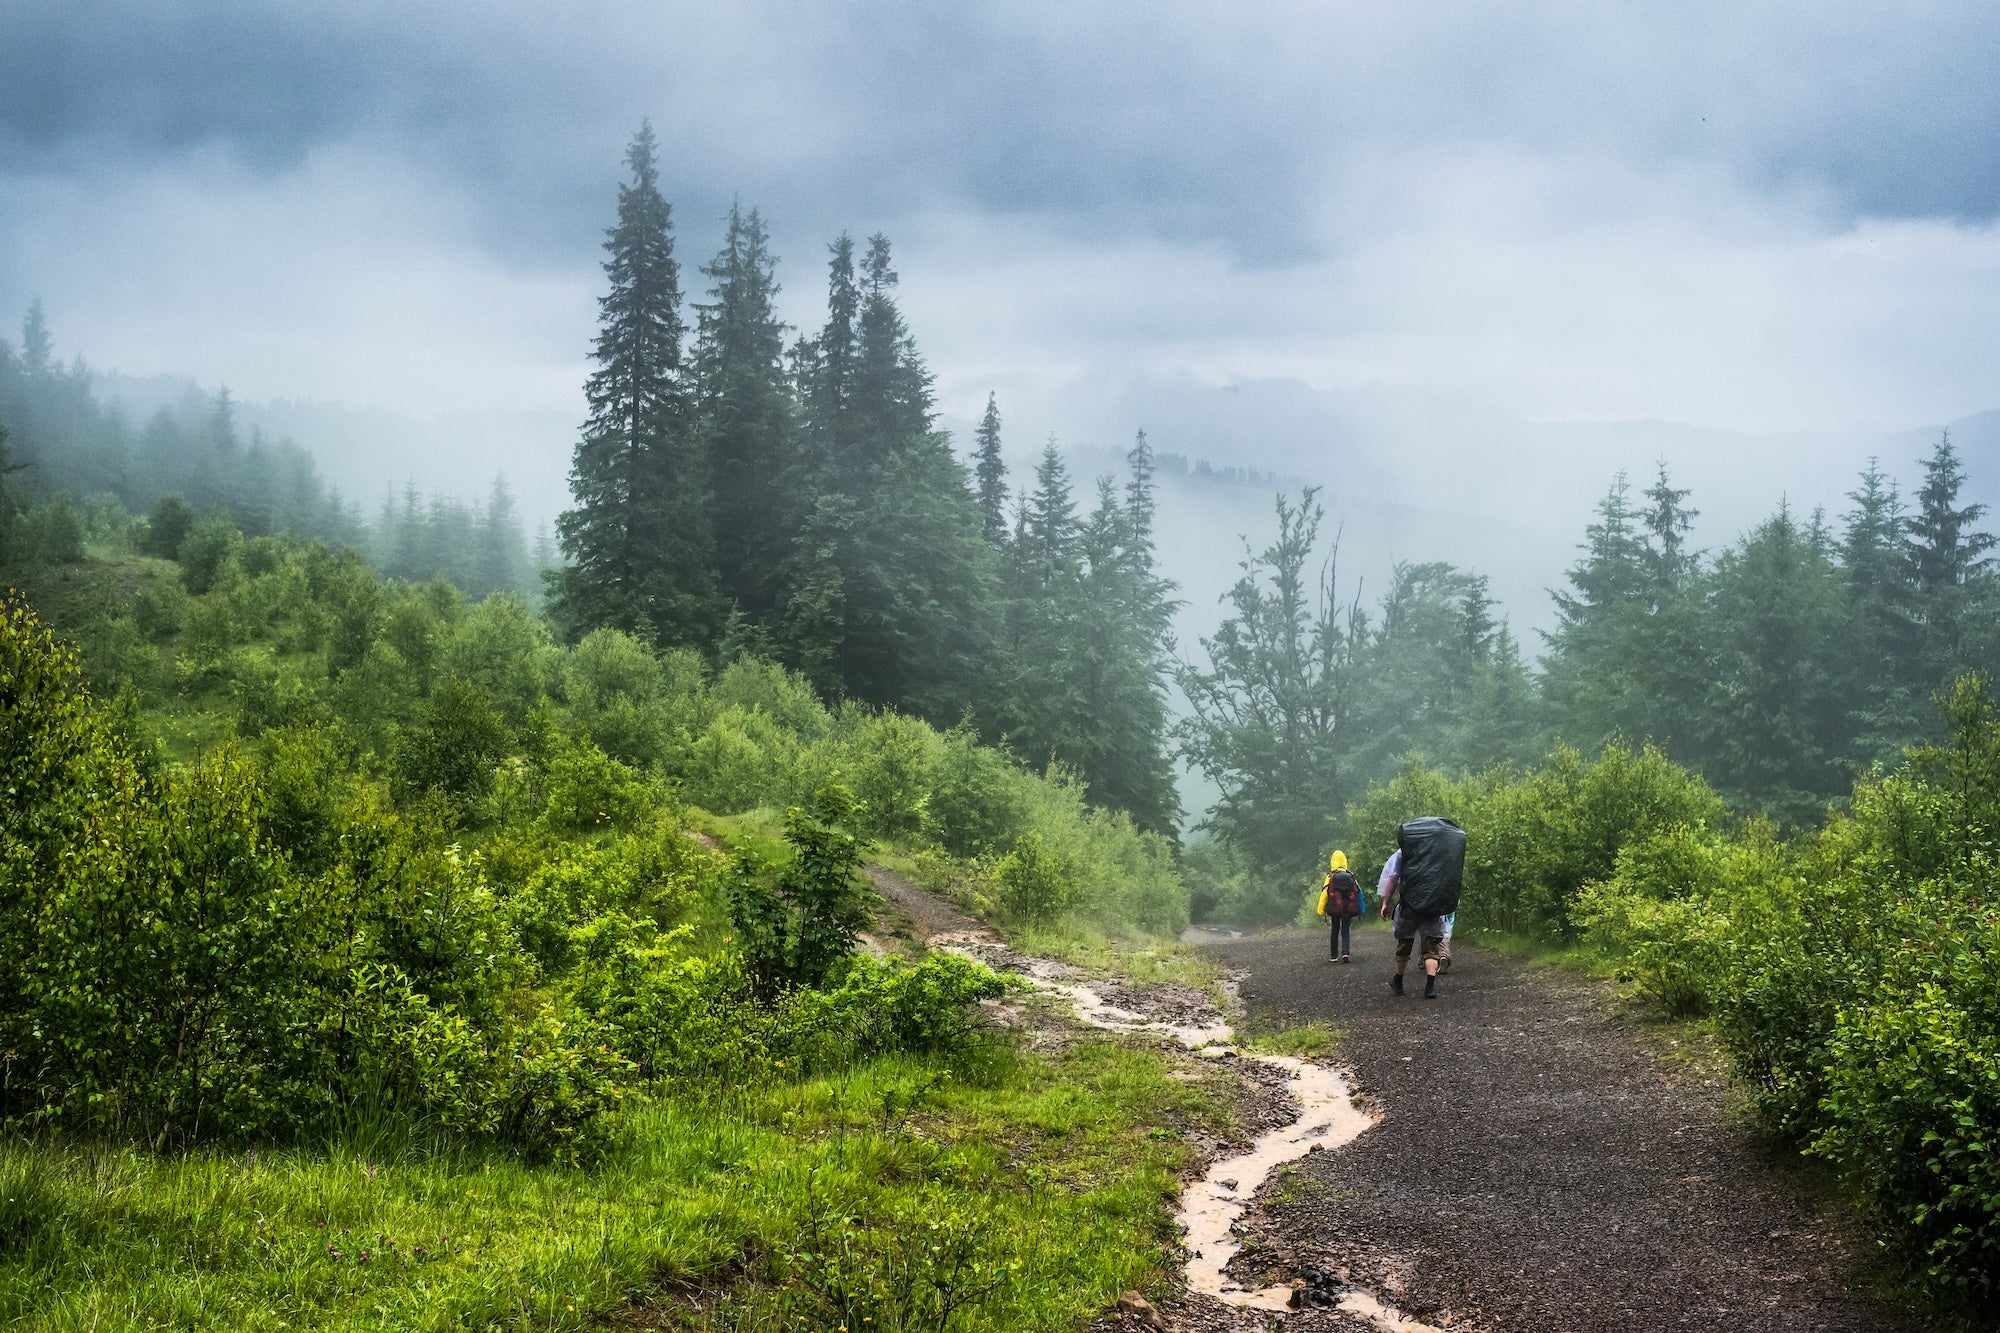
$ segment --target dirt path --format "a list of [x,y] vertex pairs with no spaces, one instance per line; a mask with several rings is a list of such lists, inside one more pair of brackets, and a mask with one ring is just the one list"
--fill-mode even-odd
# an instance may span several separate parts
[[[1598,983],[1463,946],[1436,1002],[1391,996],[1389,935],[1375,928],[1356,932],[1353,965],[1328,964],[1323,933],[1294,932],[1204,945],[1204,952],[1241,974],[1243,998],[1253,1017],[1328,1020],[1347,1034],[1339,1053],[1381,1119],[1353,1142],[1305,1160],[1250,1216],[1263,1241],[1258,1262],[1332,1292],[1343,1269],[1411,1315],[1445,1326],[1554,1333],[1649,1329],[1900,1330],[1916,1326],[1851,1284],[1857,1261],[1828,1205],[1774,1167],[1728,1110],[1725,1089],[1613,1015],[1609,989]],[[1301,1330],[1317,1326],[1310,1313],[1287,1323]]]

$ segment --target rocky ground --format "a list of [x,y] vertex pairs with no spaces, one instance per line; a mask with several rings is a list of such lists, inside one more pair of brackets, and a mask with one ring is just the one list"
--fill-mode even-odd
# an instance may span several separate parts
[[[1903,1330],[1916,1325],[1874,1300],[1857,1278],[1864,1248],[1830,1202],[1758,1144],[1714,1067],[1672,1058],[1660,1029],[1620,1017],[1608,985],[1462,945],[1437,1001],[1390,995],[1391,942],[1385,930],[1357,931],[1352,965],[1328,964],[1320,932],[1291,932],[1212,944],[1204,952],[1238,972],[1246,1005],[1268,1021],[1326,1021],[1345,1032],[1338,1056],[1379,1114],[1378,1124],[1350,1144],[1308,1158],[1251,1213],[1259,1262],[1308,1282],[1308,1300],[1331,1300],[1349,1279],[1415,1317],[1442,1327],[1582,1333],[1668,1329]],[[1296,1317],[1287,1328],[1335,1327]]]

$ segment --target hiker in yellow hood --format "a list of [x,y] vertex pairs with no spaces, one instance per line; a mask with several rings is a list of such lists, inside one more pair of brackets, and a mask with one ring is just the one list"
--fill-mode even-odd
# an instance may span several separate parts
[[1328,918],[1331,926],[1330,961],[1350,963],[1351,922],[1363,912],[1362,888],[1349,869],[1344,851],[1335,850],[1330,857],[1330,867],[1318,901],[1318,913]]

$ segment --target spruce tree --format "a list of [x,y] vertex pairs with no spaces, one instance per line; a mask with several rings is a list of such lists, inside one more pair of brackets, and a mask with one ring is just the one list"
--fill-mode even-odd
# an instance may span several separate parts
[[1543,685],[1564,738],[1588,748],[1619,734],[1635,740],[1649,734],[1652,701],[1634,668],[1643,667],[1638,627],[1655,605],[1655,558],[1644,539],[1644,514],[1632,508],[1627,477],[1621,470],[1598,505],[1596,521],[1587,526],[1582,559],[1568,571],[1569,588],[1555,592],[1557,627],[1549,636]]
[[1179,812],[1166,740],[1169,722],[1164,689],[1171,610],[1170,589],[1153,574],[1149,553],[1142,548],[1130,506],[1118,494],[1110,478],[1100,478],[1096,508],[1078,535],[1083,564],[1077,608],[1068,619],[1078,644],[1074,655],[1081,714],[1069,742],[1077,751],[1072,761],[1080,770],[1096,803],[1127,811],[1140,826],[1171,835]]
[[862,294],[857,341],[853,403],[855,424],[864,452],[855,481],[863,485],[880,459],[893,450],[928,434],[933,420],[931,378],[915,348],[913,340],[892,294],[900,278],[892,266],[890,241],[879,232],[871,237],[862,269]]
[[1686,539],[1693,520],[1700,513],[1686,504],[1691,490],[1671,486],[1666,461],[1660,460],[1655,484],[1644,493],[1648,503],[1641,519],[1647,536],[1648,559],[1658,596],[1669,596],[1678,589],[1695,565],[1695,559],[1686,549]]
[[23,370],[30,380],[40,380],[51,374],[55,367],[52,341],[41,300],[37,297],[31,301],[23,323],[21,357]]
[[949,436],[933,429],[930,379],[892,295],[896,280],[885,237],[872,238],[864,270],[857,277],[852,242],[843,235],[831,249],[828,320],[818,338],[795,349],[796,380],[804,387],[806,457],[800,496],[805,505],[781,579],[778,643],[784,656],[822,681],[835,676],[840,692],[871,703],[892,703],[935,720],[954,721],[972,703],[987,649],[993,554],[982,537],[982,518],[966,469],[954,453]]
[[497,591],[518,591],[523,581],[524,540],[515,503],[504,475],[496,473],[483,511],[479,517],[477,564],[465,588],[469,596],[480,598]]
[[856,276],[853,240],[844,232],[829,246],[827,320],[818,336],[795,351],[796,376],[806,408],[811,448],[811,490],[815,493],[849,493],[859,472],[858,428],[852,408],[861,295]]
[[696,351],[701,415],[713,479],[716,562],[723,594],[758,624],[769,620],[778,598],[778,574],[806,508],[803,490],[811,483],[797,451],[796,413],[784,363],[784,327],[774,310],[778,287],[765,224],[759,213],[732,205],[723,250],[702,271],[711,280],[710,303],[699,307],[699,339]]
[[1924,464],[1925,481],[1914,513],[1910,516],[1906,544],[1913,582],[1921,596],[1960,586],[1992,564],[1986,553],[1993,549],[1997,539],[1991,534],[1975,530],[1974,525],[1986,513],[1984,504],[1957,505],[1965,474],[1947,431]]
[[975,475],[984,533],[989,543],[997,549],[1005,547],[1007,535],[1006,502],[1009,491],[1006,480],[1007,471],[1001,450],[1001,419],[995,395],[990,393],[976,434]]
[[1985,512],[1984,504],[1958,504],[1965,476],[1955,448],[1946,432],[1924,465],[1924,483],[1908,523],[1905,547],[1914,606],[1919,683],[1924,693],[1943,688],[1954,673],[1966,667],[1966,632],[1992,561],[1988,554],[1996,545],[1996,537],[1975,527]]
[[1713,576],[1711,634],[1714,652],[1708,696],[1702,711],[1701,771],[1741,807],[1759,809],[1787,822],[1804,822],[1822,814],[1828,794],[1840,790],[1844,773],[1839,741],[1846,715],[1836,663],[1847,647],[1840,640],[1844,608],[1837,572],[1813,547],[1786,506],[1719,558]]
[[1127,455],[1129,475],[1126,490],[1126,509],[1131,524],[1133,550],[1144,553],[1149,567],[1153,550],[1156,507],[1154,492],[1154,454],[1144,429],[1137,431],[1134,445]]
[[624,629],[669,646],[709,643],[719,623],[708,512],[708,477],[682,359],[683,328],[678,266],[674,258],[670,207],[659,191],[656,141],[649,124],[642,124],[626,155],[632,178],[620,187],[617,220],[606,238],[608,291],[600,300],[600,325],[593,352],[598,367],[585,384],[589,415],[573,460],[571,484],[575,505],[558,519],[558,535],[567,562],[554,581],[551,614],[571,638],[603,625]]

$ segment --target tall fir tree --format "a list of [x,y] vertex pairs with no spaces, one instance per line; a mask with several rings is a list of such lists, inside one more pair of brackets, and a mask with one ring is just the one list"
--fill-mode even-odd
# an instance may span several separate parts
[[1621,470],[1596,508],[1596,520],[1587,526],[1582,559],[1568,571],[1569,588],[1554,592],[1558,624],[1546,637],[1549,651],[1544,656],[1543,690],[1565,738],[1589,748],[1617,734],[1636,739],[1648,733],[1650,702],[1635,676],[1637,628],[1654,605],[1656,560],[1646,544],[1643,512],[1632,508],[1629,481]]
[[1647,542],[1648,562],[1655,586],[1657,599],[1668,598],[1678,591],[1697,565],[1697,558],[1687,550],[1687,536],[1699,511],[1686,504],[1691,490],[1672,486],[1666,461],[1660,460],[1655,483],[1643,494],[1648,503],[1641,516]]
[[598,366],[585,385],[589,414],[572,464],[571,485],[575,505],[558,519],[558,536],[567,562],[552,587],[551,614],[571,638],[603,625],[632,631],[663,645],[702,645],[711,641],[721,618],[714,575],[707,469],[682,360],[683,325],[678,265],[674,258],[670,207],[659,190],[656,140],[649,124],[642,124],[626,155],[632,179],[620,187],[617,220],[605,239],[608,291],[600,300],[600,326],[593,353]]
[[21,357],[22,367],[27,377],[32,380],[44,378],[53,373],[55,366],[52,340],[41,299],[35,298],[31,302],[23,322]]
[[[1127,811],[1140,826],[1172,836],[1180,813],[1167,741],[1170,722],[1164,687],[1169,663],[1172,589],[1153,569],[1149,541],[1142,539],[1129,496],[1120,497],[1110,478],[1100,478],[1097,505],[1078,536],[1083,559],[1080,603],[1073,631],[1080,640],[1077,662],[1085,728],[1076,739],[1083,742],[1077,762],[1097,802]],[[1139,487],[1148,502],[1148,487]]]
[[732,205],[723,250],[702,271],[711,280],[710,302],[699,307],[699,336],[695,358],[698,370],[700,411],[713,480],[716,562],[723,594],[758,625],[770,621],[778,599],[778,575],[805,510],[802,490],[809,482],[797,450],[797,415],[784,363],[784,328],[774,309],[778,286],[765,223],[758,212]]
[[1005,547],[1008,530],[1006,504],[1009,492],[1006,467],[1001,448],[1001,417],[994,394],[990,394],[977,431],[974,472],[985,537],[996,550]]
[[893,295],[900,278],[892,265],[890,241],[878,232],[870,238],[862,269],[862,296],[858,329],[854,399],[856,426],[865,447],[862,476],[865,480],[874,465],[890,452],[928,434],[934,418],[931,379]]
[[525,550],[524,537],[515,502],[504,475],[496,473],[485,506],[479,515],[476,564],[465,586],[468,595],[478,598],[497,591],[519,591],[524,581],[522,565]]
[[1980,584],[1991,568],[1996,537],[1977,528],[1986,506],[1958,503],[1966,474],[1947,431],[1924,463],[1924,481],[1906,529],[1905,546],[1911,589],[1920,688],[1927,694],[1945,686],[1953,673],[1967,666],[1966,633],[1973,608],[1982,602]]
[[859,427],[853,407],[861,303],[852,238],[844,232],[829,245],[827,319],[816,339],[800,344],[795,353],[795,375],[806,410],[810,438],[812,469],[809,486],[814,493],[850,493],[860,470]]
[[1132,550],[1144,555],[1149,570],[1153,560],[1153,521],[1158,507],[1153,498],[1153,447],[1142,430],[1132,442],[1132,448],[1125,456],[1125,512],[1132,522]]
[[1708,695],[1703,709],[1700,766],[1708,779],[1744,808],[1759,809],[1788,822],[1804,822],[1824,813],[1826,796],[1841,787],[1844,771],[1839,739],[1846,717],[1835,663],[1846,647],[1840,643],[1844,603],[1836,569],[1813,547],[1785,504],[1775,515],[1719,557],[1712,579],[1713,657]]
[[831,247],[827,322],[819,337],[794,349],[795,375],[803,387],[807,461],[799,494],[804,506],[782,576],[777,641],[784,656],[834,692],[952,722],[971,703],[988,637],[993,554],[982,538],[982,518],[968,476],[947,435],[933,430],[930,379],[892,294],[896,281],[887,239],[872,237],[865,263],[857,274],[852,241],[844,235]]

